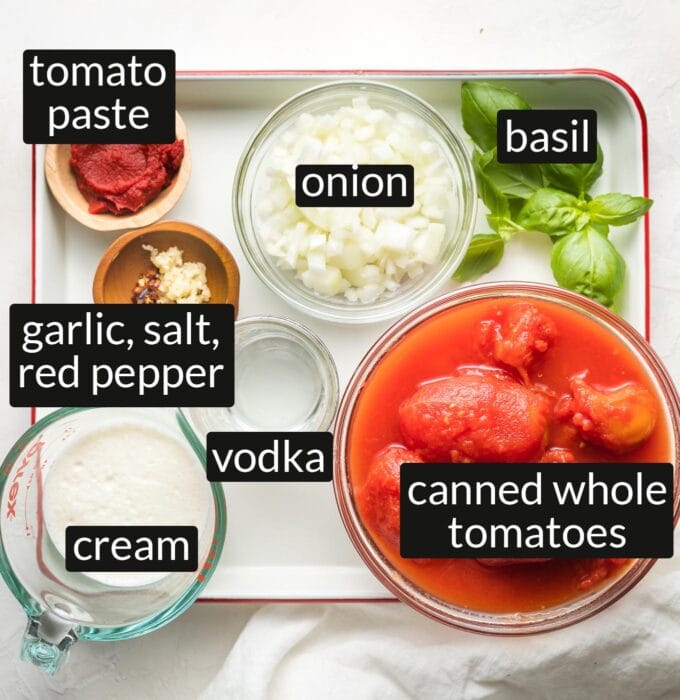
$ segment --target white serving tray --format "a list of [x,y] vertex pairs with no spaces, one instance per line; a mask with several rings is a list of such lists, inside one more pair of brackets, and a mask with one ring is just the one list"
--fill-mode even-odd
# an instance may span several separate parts
[[[589,108],[598,110],[598,136],[605,154],[605,171],[596,189],[647,195],[646,123],[643,109],[633,90],[617,77],[593,70],[509,72],[363,72],[187,72],[177,75],[177,107],[187,123],[193,171],[185,193],[168,217],[193,222],[221,238],[235,255],[241,270],[240,318],[266,313],[294,318],[309,326],[328,344],[337,364],[342,389],[364,353],[390,324],[384,323],[349,328],[305,316],[274,295],[253,273],[239,247],[231,216],[231,191],[236,165],[247,140],[274,107],[300,90],[330,80],[355,77],[393,83],[412,91],[432,104],[462,133],[459,99],[463,79],[498,79],[511,83],[535,108]],[[347,537],[337,509],[331,484],[225,484],[228,514],[228,532],[221,560],[201,600],[224,601],[283,600],[394,600],[366,568]],[[33,148],[33,301],[65,303],[90,302],[92,280],[99,258],[116,235],[88,230],[66,215],[49,193],[43,174],[44,147]],[[628,276],[619,312],[642,333],[648,335],[648,217],[641,221],[613,232],[617,246],[628,262]],[[543,235],[526,235],[508,245],[502,264],[482,280],[524,280],[553,283],[549,267],[549,246]],[[484,218],[484,207],[480,207],[478,232],[488,231]]]

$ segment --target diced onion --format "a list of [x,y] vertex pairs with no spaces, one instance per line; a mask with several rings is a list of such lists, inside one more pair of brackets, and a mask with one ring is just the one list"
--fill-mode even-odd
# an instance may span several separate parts
[[[396,292],[404,281],[417,278],[438,261],[446,233],[445,221],[453,204],[453,185],[441,147],[432,137],[431,128],[418,117],[404,112],[393,115],[370,106],[365,98],[355,98],[352,104],[322,115],[302,114],[272,147],[265,168],[266,176],[259,193],[258,210],[258,230],[266,251],[281,269],[293,271],[306,287],[325,297],[343,295],[350,302],[367,304],[375,301],[385,294]],[[377,164],[412,164],[415,173],[414,204],[410,207],[316,208],[295,206],[295,166],[300,163]]]

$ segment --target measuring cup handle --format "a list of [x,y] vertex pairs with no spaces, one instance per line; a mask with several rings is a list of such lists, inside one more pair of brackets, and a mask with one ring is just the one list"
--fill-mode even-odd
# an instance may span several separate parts
[[77,640],[76,630],[68,622],[57,617],[48,612],[44,612],[39,616],[30,617],[21,642],[20,659],[32,663],[50,675],[54,675],[67,659],[69,649]]

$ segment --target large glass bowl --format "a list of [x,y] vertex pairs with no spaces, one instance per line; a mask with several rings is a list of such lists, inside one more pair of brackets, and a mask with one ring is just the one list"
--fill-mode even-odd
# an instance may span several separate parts
[[546,300],[575,311],[600,324],[628,348],[646,370],[657,389],[666,413],[669,426],[670,458],[674,466],[674,485],[673,504],[675,525],[680,513],[680,497],[678,456],[680,452],[680,399],[674,384],[658,357],[641,335],[625,321],[601,305],[579,295],[548,285],[515,282],[474,285],[437,298],[393,325],[366,354],[350,381],[340,405],[335,433],[334,488],[341,516],[352,542],[367,565],[380,581],[401,600],[427,616],[452,626],[481,633],[514,635],[543,632],[567,626],[585,619],[609,606],[638,583],[654,564],[655,559],[638,559],[602,587],[580,597],[557,606],[530,612],[500,614],[475,610],[452,604],[430,594],[396,570],[379,548],[364,525],[356,507],[348,461],[348,439],[354,410],[363,387],[382,358],[411,331],[425,321],[442,312],[473,301],[505,297]]
[[[476,188],[470,160],[463,143],[447,122],[429,105],[414,95],[399,88],[367,81],[341,81],[314,87],[293,97],[276,109],[259,128],[245,148],[237,169],[233,193],[233,218],[241,246],[250,265],[264,283],[293,306],[313,316],[346,323],[368,323],[398,316],[419,305],[433,294],[453,273],[465,254],[471,237],[476,215]],[[292,271],[280,269],[266,252],[258,230],[257,204],[271,149],[281,136],[302,113],[324,114],[351,103],[356,97],[366,97],[372,108],[380,108],[391,114],[407,113],[426,124],[432,140],[437,143],[445,158],[453,189],[449,211],[445,219],[447,231],[438,262],[428,266],[419,277],[403,282],[395,292],[387,293],[372,303],[349,302],[341,295],[325,297],[304,286]]]

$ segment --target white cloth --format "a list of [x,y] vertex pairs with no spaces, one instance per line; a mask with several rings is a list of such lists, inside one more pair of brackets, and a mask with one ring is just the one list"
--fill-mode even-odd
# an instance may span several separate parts
[[457,698],[519,700],[542,698],[573,700],[584,698],[615,699],[680,698],[680,571],[672,571],[644,582],[617,603],[589,620],[560,631],[525,637],[499,638],[458,631],[428,620],[401,604],[274,604],[262,607],[249,621],[218,674],[202,696],[202,700],[273,700],[388,700]]

